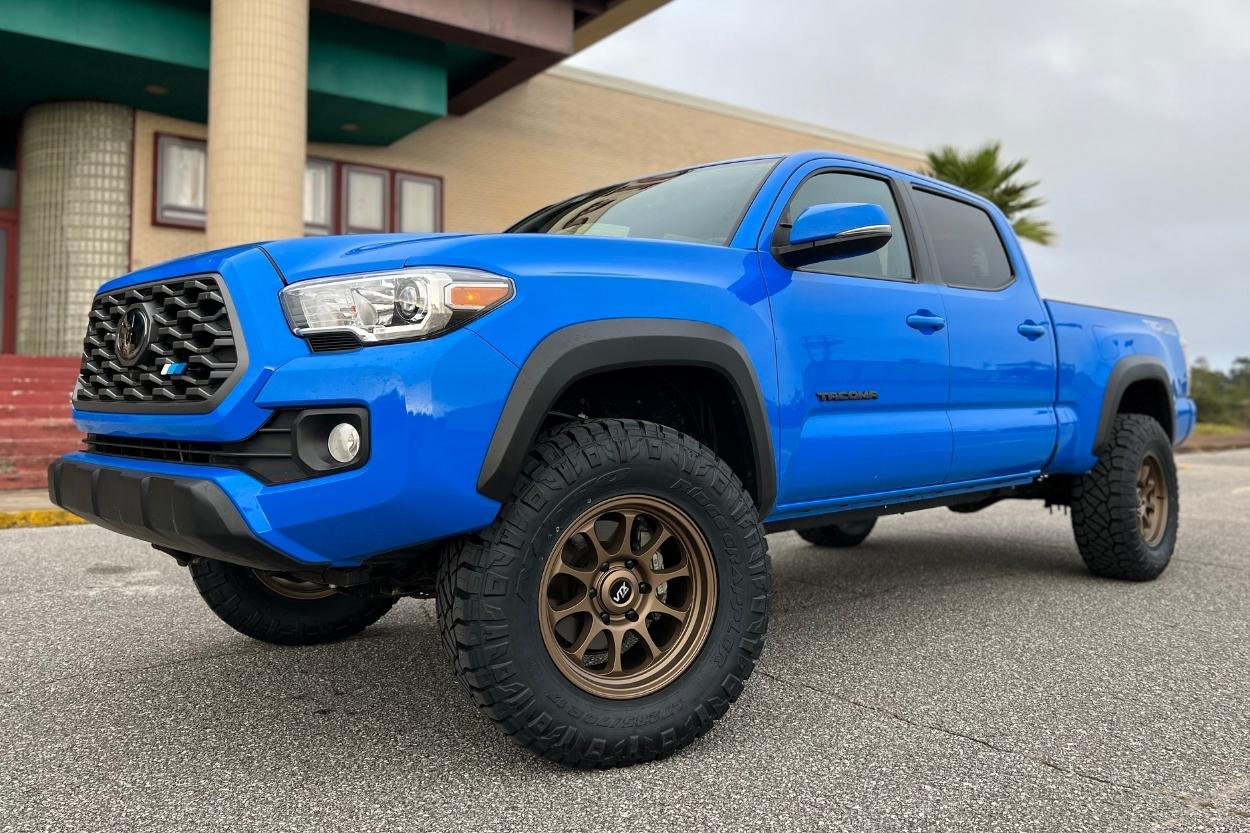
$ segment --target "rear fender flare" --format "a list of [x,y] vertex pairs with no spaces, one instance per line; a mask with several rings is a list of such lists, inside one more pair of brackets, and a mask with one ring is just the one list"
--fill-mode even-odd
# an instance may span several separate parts
[[1169,439],[1173,438],[1175,418],[1175,405],[1170,377],[1166,368],[1157,357],[1146,355],[1134,355],[1121,358],[1112,369],[1105,387],[1102,406],[1092,450],[1094,456],[1100,456],[1106,451],[1114,421],[1126,391],[1133,383],[1145,380],[1158,381],[1166,393],[1168,413],[1172,415],[1171,424],[1162,426],[1169,434]]

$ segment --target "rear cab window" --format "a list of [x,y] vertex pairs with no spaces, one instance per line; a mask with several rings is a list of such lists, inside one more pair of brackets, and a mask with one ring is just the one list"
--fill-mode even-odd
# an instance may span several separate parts
[[953,287],[987,291],[1000,290],[1012,284],[1015,276],[1003,242],[989,214],[980,207],[926,190],[913,188],[913,199],[927,240],[936,260],[938,276],[944,284]]

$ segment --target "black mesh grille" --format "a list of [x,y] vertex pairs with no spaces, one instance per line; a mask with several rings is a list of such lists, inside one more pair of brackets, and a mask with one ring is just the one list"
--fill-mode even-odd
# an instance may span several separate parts
[[295,459],[293,449],[292,428],[297,411],[279,411],[257,432],[245,440],[233,442],[181,441],[87,433],[84,449],[93,453],[149,460],[229,467],[243,470],[270,484],[294,481],[308,476]]
[[[84,342],[76,399],[80,405],[171,404],[207,404],[234,373],[239,365],[239,352],[225,299],[216,277],[199,276],[121,289],[95,297]],[[132,367],[123,365],[116,355],[116,340],[122,316],[134,307],[141,307],[150,321],[151,333],[149,343]],[[176,371],[163,376],[162,369],[171,362]]]

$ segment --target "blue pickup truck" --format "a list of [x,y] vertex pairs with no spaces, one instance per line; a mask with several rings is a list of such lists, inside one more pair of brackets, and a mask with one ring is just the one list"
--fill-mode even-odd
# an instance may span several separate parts
[[214,251],[135,272],[104,285],[92,304],[73,409],[86,446],[50,466],[49,489],[54,502],[108,529],[143,540],[185,565],[210,609],[239,632],[270,643],[309,644],[347,637],[372,624],[402,596],[435,598],[443,643],[459,677],[480,709],[525,748],[571,766],[618,766],[665,756],[703,734],[739,695],[763,648],[771,583],[765,533],[792,529],[816,547],[852,547],[867,538],[878,516],[939,506],[970,513],[1007,498],[1070,507],[1077,550],[1096,577],[1148,581],[1166,568],[1176,541],[1178,496],[1172,449],[1189,435],[1196,417],[1177,328],[1165,318],[1041,300],[1009,222],[984,199],[912,173],[820,151],[702,165],[607,186],[542,209],[500,234],[381,235],[284,240]]

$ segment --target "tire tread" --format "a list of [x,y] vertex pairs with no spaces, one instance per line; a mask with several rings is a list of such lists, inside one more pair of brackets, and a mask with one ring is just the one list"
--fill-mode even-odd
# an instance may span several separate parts
[[[442,642],[459,679],[481,711],[516,742],[551,761],[590,769],[620,766],[653,760],[682,748],[706,732],[738,697],[762,650],[767,623],[767,602],[771,582],[765,536],[754,505],[734,472],[705,445],[667,426],[629,419],[599,419],[566,424],[540,439],[527,458],[517,483],[493,526],[445,548],[436,591]],[[649,732],[641,731],[611,745],[566,723],[544,705],[529,687],[513,679],[515,658],[510,655],[510,624],[493,601],[508,592],[508,582],[500,568],[523,555],[526,525],[533,525],[548,500],[604,466],[618,465],[642,458],[675,462],[683,473],[706,483],[708,478],[732,508],[726,521],[745,531],[750,544],[747,561],[753,627],[738,641],[733,673],[726,674],[717,694],[693,706],[683,720]]]

